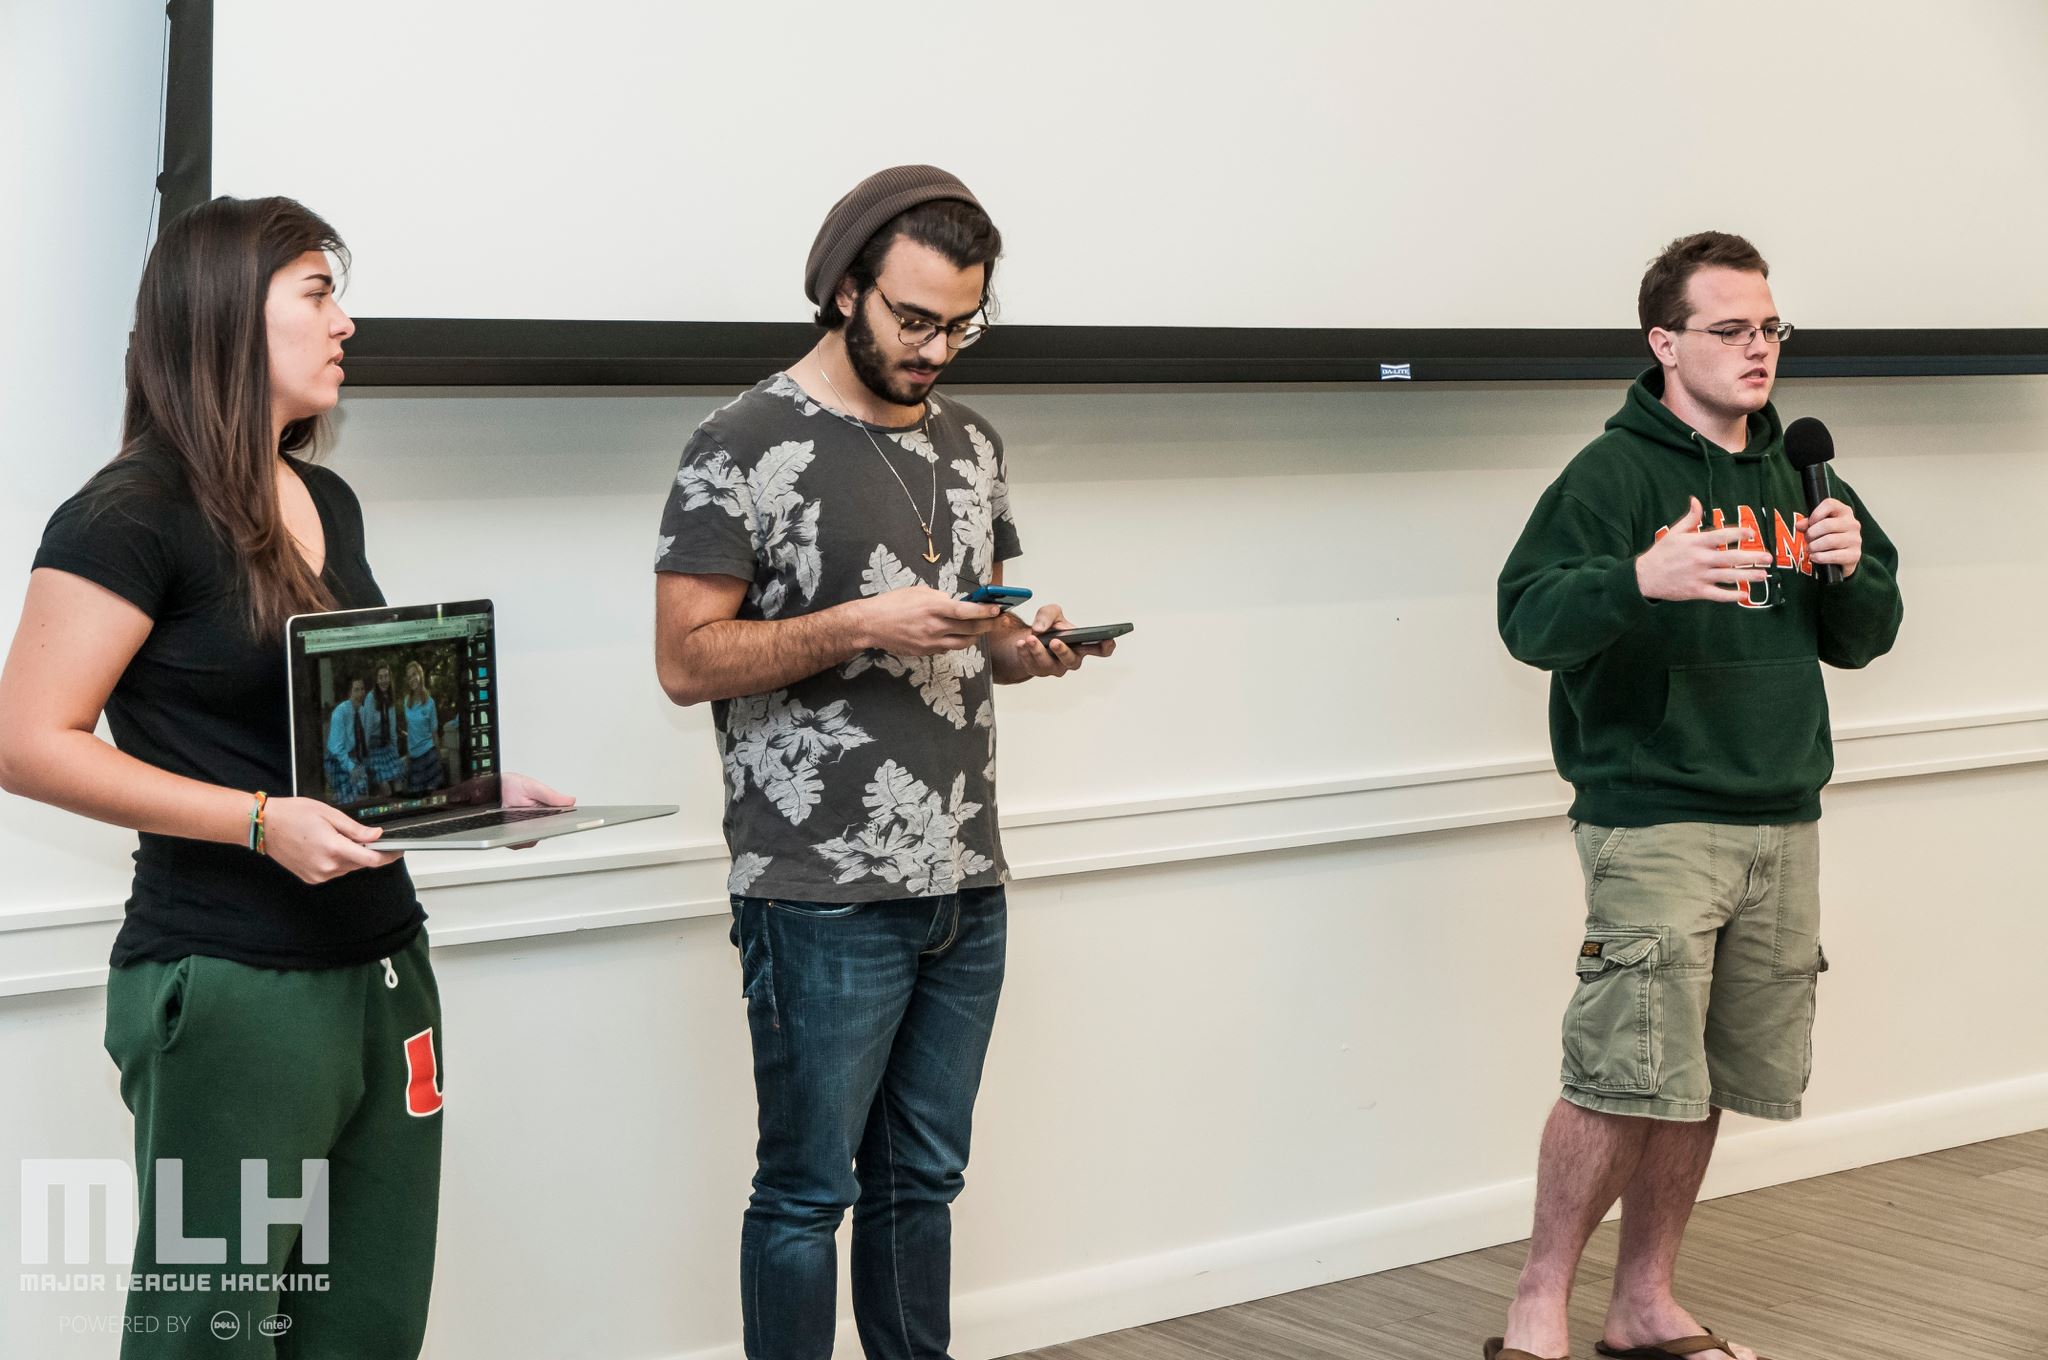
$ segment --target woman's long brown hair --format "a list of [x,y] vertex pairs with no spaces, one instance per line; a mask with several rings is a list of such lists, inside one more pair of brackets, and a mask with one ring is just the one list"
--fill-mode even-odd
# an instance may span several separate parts
[[121,449],[109,470],[116,485],[126,462],[145,451],[174,458],[207,521],[237,559],[247,622],[255,638],[281,638],[285,620],[295,613],[334,609],[335,597],[307,563],[285,523],[278,504],[277,456],[313,452],[326,430],[321,416],[290,423],[274,446],[265,306],[272,277],[307,251],[327,251],[346,269],[347,248],[329,223],[290,198],[237,199],[222,196],[188,210],[164,226],[143,270],[127,364],[127,391]]

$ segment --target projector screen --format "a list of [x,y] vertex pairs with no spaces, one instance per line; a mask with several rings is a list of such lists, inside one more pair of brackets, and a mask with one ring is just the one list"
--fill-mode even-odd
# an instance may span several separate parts
[[[2048,350],[2048,175],[2048,7],[2033,0],[1827,0],[1747,11],[1706,3],[1278,0],[1255,6],[1058,0],[925,10],[834,0],[728,5],[617,0],[363,0],[342,9],[295,0],[214,0],[181,5],[167,164],[177,196],[291,194],[332,220],[356,253],[348,299],[377,358],[431,360],[435,343],[517,363],[670,347],[675,356],[804,340],[802,264],[823,213],[866,172],[909,160],[944,165],[972,186],[1005,234],[998,332],[965,363],[1053,360],[1064,381],[1145,377],[1131,365],[1207,364],[1191,377],[1284,378],[1286,360],[1398,360],[1374,346],[1401,336],[1422,376],[1537,376],[1576,361],[1624,372],[1647,360],[1633,318],[1642,267],[1666,240],[1707,226],[1747,234],[1770,259],[1781,313],[1799,326],[1785,370],[2020,371]],[[1476,370],[1474,360],[1535,360],[1527,375]]]

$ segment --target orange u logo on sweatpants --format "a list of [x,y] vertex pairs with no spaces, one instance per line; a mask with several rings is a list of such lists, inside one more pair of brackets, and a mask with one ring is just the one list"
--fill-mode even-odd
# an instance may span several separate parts
[[406,1095],[408,1113],[419,1118],[436,1114],[442,1109],[444,1098],[439,1086],[437,1061],[433,1041],[432,1027],[406,1039],[404,1047],[408,1072]]

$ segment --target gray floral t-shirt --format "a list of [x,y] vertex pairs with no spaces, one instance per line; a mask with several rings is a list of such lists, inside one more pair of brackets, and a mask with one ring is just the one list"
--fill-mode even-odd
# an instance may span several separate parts
[[[725,772],[725,835],[733,857],[729,891],[758,897],[844,902],[945,894],[999,883],[1006,875],[996,824],[993,674],[984,646],[921,658],[871,651],[776,692],[714,702],[713,715]],[[957,595],[989,582],[995,564],[1021,551],[1009,506],[1001,441],[976,413],[944,397],[927,399],[928,418],[916,429],[891,430],[858,422],[814,401],[786,374],[776,374],[713,414],[691,436],[663,514],[655,570],[732,576],[749,582],[739,619],[787,619],[918,583]],[[918,521],[930,513],[934,563]]]

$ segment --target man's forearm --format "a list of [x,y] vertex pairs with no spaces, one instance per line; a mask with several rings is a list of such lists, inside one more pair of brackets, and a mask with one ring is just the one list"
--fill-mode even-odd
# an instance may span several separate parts
[[724,620],[697,627],[679,644],[672,675],[665,678],[664,687],[676,703],[689,704],[766,693],[784,688],[852,658],[868,646],[858,602],[852,602],[784,621]]

